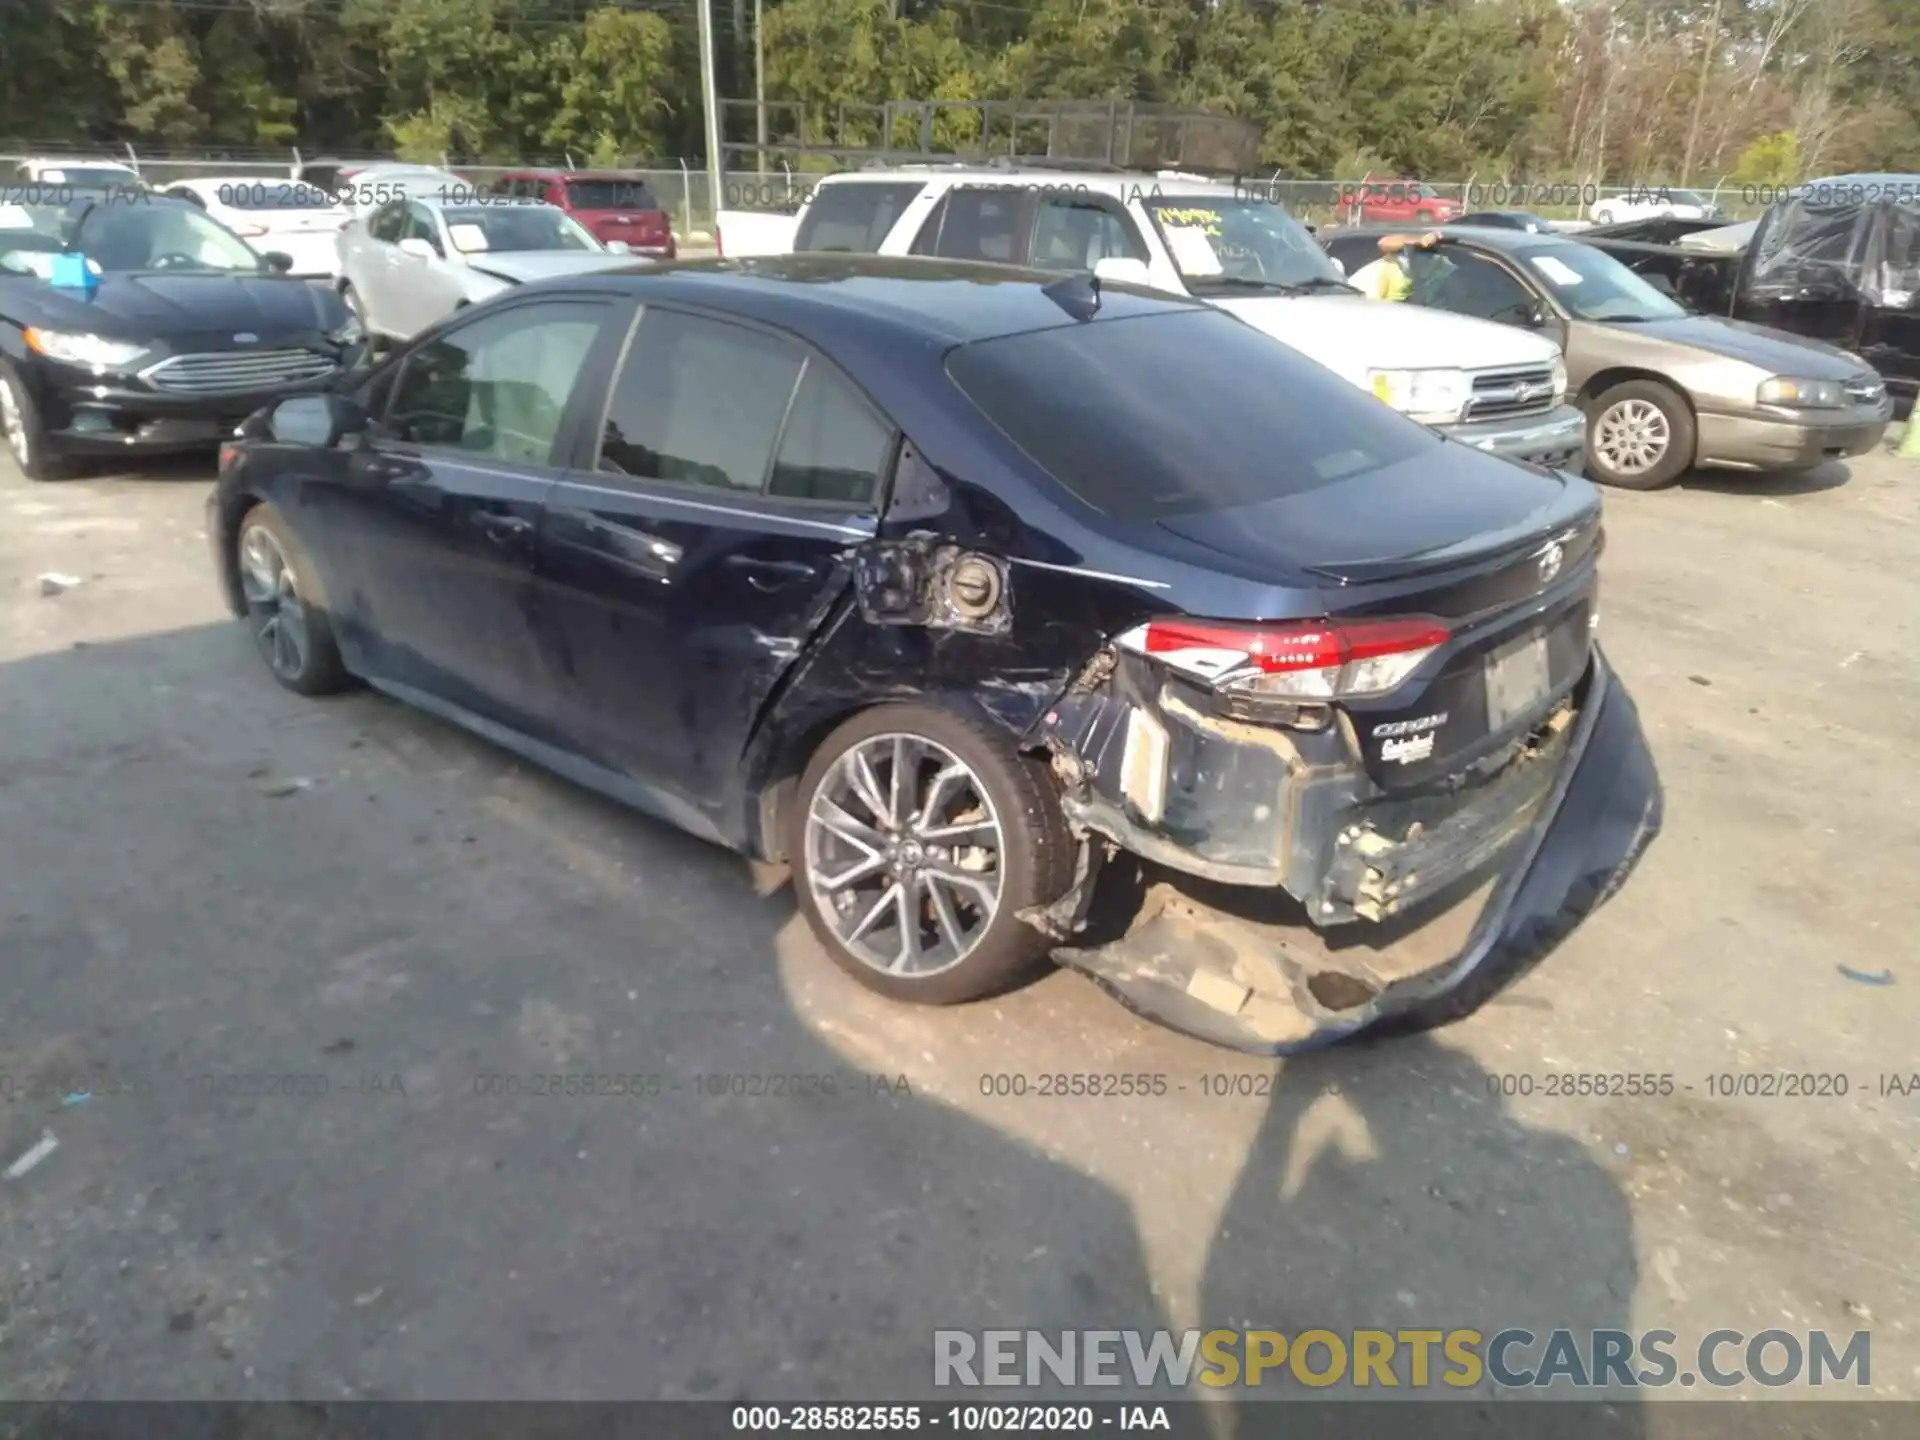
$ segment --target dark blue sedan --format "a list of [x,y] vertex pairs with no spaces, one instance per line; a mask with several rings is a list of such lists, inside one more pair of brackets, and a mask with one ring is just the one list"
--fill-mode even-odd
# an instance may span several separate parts
[[798,901],[828,954],[867,986],[903,1000],[953,1004],[1004,990],[1049,954],[1085,971],[1140,1011],[1222,1044],[1276,1054],[1377,1027],[1430,1026],[1470,1009],[1616,888],[1660,822],[1659,786],[1631,702],[1594,643],[1601,501],[1587,482],[1452,444],[1220,310],[1149,290],[988,266],[817,256],[635,270],[536,285],[460,314],[330,394],[282,401],[224,451],[208,527],[227,594],[280,683],[310,695],[362,680],[711,841],[791,866]]

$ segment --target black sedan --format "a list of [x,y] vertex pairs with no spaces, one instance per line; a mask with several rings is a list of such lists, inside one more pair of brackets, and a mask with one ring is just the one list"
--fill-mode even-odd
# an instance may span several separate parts
[[1252,1052],[1281,1053],[1375,1027],[1434,1024],[1470,1008],[1616,887],[1660,821],[1659,787],[1631,701],[1593,641],[1601,504],[1588,483],[1449,443],[1221,311],[1143,289],[989,266],[813,255],[628,271],[535,284],[442,323],[352,385],[263,411],[223,453],[208,529],[226,593],[280,683],[311,695],[360,679],[718,844],[791,865],[799,904],[831,957],[866,985],[900,999],[952,1004],[996,993],[1050,951],[1166,1023]]
[[211,449],[250,413],[276,397],[324,386],[360,359],[359,324],[336,294],[285,276],[286,256],[258,254],[216,221],[187,203],[141,190],[46,185],[8,190],[0,207],[0,425],[14,460],[31,479],[56,478],[71,457]]

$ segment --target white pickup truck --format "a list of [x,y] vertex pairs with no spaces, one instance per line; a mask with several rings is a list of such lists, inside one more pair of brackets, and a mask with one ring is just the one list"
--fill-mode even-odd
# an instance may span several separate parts
[[941,257],[1093,273],[1103,279],[1191,295],[1218,305],[1452,438],[1507,457],[1578,472],[1584,461],[1585,417],[1567,401],[1565,363],[1553,340],[1515,327],[1406,305],[1368,301],[1349,285],[1308,231],[1280,205],[1255,191],[1184,175],[911,165],[826,176],[797,216],[723,210],[717,218],[717,245],[727,259],[805,251]]

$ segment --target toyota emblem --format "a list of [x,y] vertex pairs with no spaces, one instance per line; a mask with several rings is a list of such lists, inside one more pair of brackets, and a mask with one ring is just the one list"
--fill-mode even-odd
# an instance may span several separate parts
[[1538,562],[1539,578],[1543,585],[1551,582],[1558,574],[1563,564],[1564,550],[1559,542],[1550,542],[1539,554]]

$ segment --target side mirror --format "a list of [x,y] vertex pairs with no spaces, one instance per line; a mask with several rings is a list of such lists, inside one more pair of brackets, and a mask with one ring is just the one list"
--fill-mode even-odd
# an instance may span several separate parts
[[1544,328],[1550,323],[1551,315],[1543,301],[1535,300],[1525,308],[1523,323],[1528,327],[1537,329]]
[[262,254],[262,261],[271,272],[278,275],[285,275],[292,270],[294,263],[293,257],[285,252],[277,251],[269,251]]
[[437,253],[433,245],[428,240],[418,237],[408,237],[399,241],[398,247],[403,253],[424,259],[434,259]]
[[607,242],[606,248],[611,254],[626,255],[631,253],[631,245],[625,241],[616,240]]
[[346,436],[364,432],[368,428],[369,417],[365,409],[353,400],[334,394],[315,394],[290,397],[276,404],[267,415],[267,428],[274,442],[330,449]]
[[1144,261],[1123,257],[1109,257],[1096,261],[1093,274],[1102,281],[1151,288],[1149,267]]

